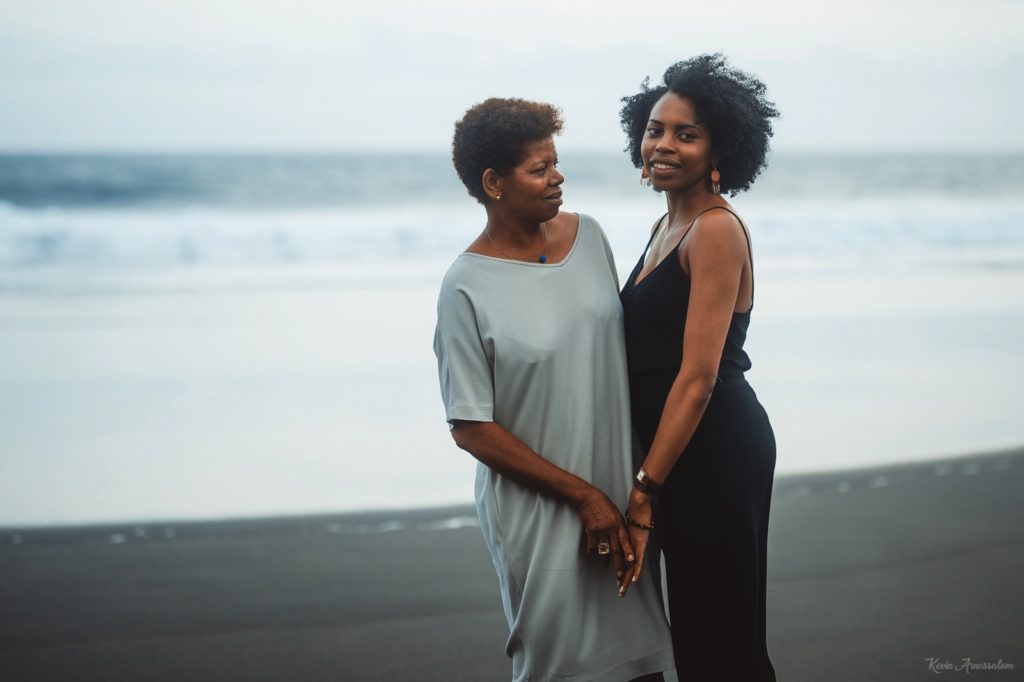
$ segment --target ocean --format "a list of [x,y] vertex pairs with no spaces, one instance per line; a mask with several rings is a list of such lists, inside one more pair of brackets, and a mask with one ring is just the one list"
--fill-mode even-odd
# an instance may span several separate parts
[[[454,447],[445,425],[431,344],[437,288],[449,263],[480,232],[484,215],[457,180],[446,153],[431,154],[215,155],[0,155],[0,526],[208,518],[447,505],[471,500],[474,459]],[[773,420],[779,446],[778,474],[878,465],[1024,443],[1024,381],[1024,156],[777,154],[749,191],[731,200],[753,231],[757,295],[747,348],[752,358],[751,382]],[[599,219],[611,240],[621,277],[632,268],[665,199],[643,186],[624,156],[562,151],[566,210],[585,212]]]

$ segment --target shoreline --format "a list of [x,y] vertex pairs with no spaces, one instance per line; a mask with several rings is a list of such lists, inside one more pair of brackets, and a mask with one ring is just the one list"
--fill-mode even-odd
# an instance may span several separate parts
[[[114,544],[135,541],[232,534],[326,533],[343,534],[384,533],[398,531],[440,531],[477,526],[475,504],[469,502],[435,506],[326,512],[240,516],[234,517],[143,519],[76,523],[0,525],[0,546],[25,543],[31,533],[33,541],[56,542],[92,538]],[[935,458],[803,473],[777,474],[774,479],[773,499],[848,492],[860,488],[878,488],[904,484],[927,477],[974,475],[983,470],[1002,470],[1015,466],[1024,466],[1024,444],[1012,447],[976,453],[966,453]]]
[[[512,667],[503,650],[508,634],[494,571],[479,528],[450,523],[473,509],[465,505],[430,509],[152,524],[118,524],[21,530],[21,543],[13,545],[7,528],[0,549],[0,678],[38,682],[74,679],[113,682],[300,680],[311,682],[346,680],[509,680]],[[917,463],[778,478],[772,501],[768,563],[768,647],[780,681],[933,680],[929,661],[1013,664],[1014,669],[973,669],[972,680],[1019,680],[1024,658],[1018,634],[1024,630],[1024,498],[1024,448]]]

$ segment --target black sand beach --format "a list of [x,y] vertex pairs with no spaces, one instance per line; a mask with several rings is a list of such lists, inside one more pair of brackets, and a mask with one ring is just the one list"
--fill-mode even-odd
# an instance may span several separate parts
[[[175,522],[56,528],[0,528],[0,680],[218,680],[508,680],[511,667],[502,650],[507,632],[492,567],[470,507],[403,512],[183,523]],[[769,560],[769,648],[782,681],[925,680],[935,679],[1024,680],[1024,448],[1000,453],[845,472],[777,478],[774,495]],[[729,680],[729,661],[722,661],[722,680]]]

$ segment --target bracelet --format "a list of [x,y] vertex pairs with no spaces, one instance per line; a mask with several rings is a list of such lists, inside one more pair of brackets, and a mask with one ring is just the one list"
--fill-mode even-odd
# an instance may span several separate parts
[[633,487],[646,494],[652,496],[656,495],[660,492],[661,486],[652,479],[641,466],[633,482]]
[[625,519],[629,525],[644,530],[654,530],[655,524],[653,521],[648,525],[643,524],[631,518],[627,510],[625,515]]

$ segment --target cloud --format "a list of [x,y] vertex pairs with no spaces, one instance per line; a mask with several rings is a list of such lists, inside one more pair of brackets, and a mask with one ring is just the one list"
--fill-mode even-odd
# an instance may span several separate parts
[[644,75],[658,76],[670,62],[704,51],[724,51],[736,65],[761,75],[783,112],[776,145],[807,148],[1024,148],[1024,136],[1010,120],[1023,103],[1013,82],[1023,69],[1024,4],[995,0],[973,4],[943,0],[845,3],[804,2],[637,3],[521,1],[511,5],[449,0],[428,3],[392,0],[354,4],[311,0],[282,3],[228,1],[154,0],[90,3],[44,0],[33,3],[6,2],[0,15],[0,148],[307,148],[445,149],[453,122],[471,103],[492,95],[515,95],[551,101],[564,107],[568,124],[562,146],[596,148],[620,147],[617,119],[618,98],[634,90]]

